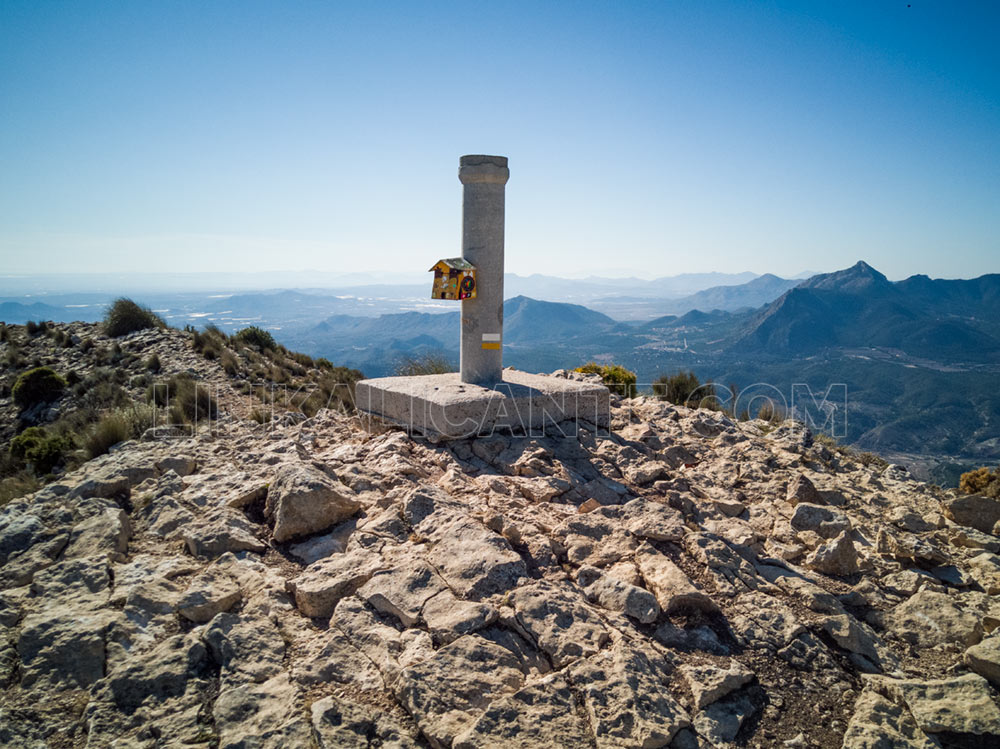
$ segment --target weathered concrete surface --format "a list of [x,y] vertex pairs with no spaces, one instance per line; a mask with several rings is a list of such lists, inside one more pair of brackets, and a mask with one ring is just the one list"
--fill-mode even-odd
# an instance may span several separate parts
[[578,422],[590,429],[608,427],[610,418],[610,393],[606,386],[507,369],[502,371],[503,381],[489,388],[462,382],[458,373],[363,380],[356,384],[356,404],[359,410],[410,428],[413,432],[451,439],[511,432],[522,435],[537,436],[565,433],[574,434],[574,423]]
[[463,185],[463,214],[462,257],[476,267],[476,298],[462,300],[460,368],[462,382],[490,386],[502,380],[503,283],[504,263],[505,185],[509,178],[506,156],[467,155],[460,158],[459,178]]

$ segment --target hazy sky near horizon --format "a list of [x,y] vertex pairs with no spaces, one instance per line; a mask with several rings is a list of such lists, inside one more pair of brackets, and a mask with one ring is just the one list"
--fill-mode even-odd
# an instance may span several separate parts
[[506,266],[510,272],[657,276],[688,272],[752,270],[786,275],[843,268],[862,258],[894,279],[921,272],[937,277],[969,277],[1000,270],[1000,5],[993,1],[717,2],[710,0],[546,3],[190,2],[64,2],[0,0],[0,271],[19,273],[104,271],[424,271],[438,258],[460,254],[461,202],[457,160],[465,152],[508,155]]

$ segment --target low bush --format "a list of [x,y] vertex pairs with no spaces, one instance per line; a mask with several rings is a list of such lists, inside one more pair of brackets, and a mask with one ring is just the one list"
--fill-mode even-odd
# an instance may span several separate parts
[[91,458],[105,454],[112,446],[132,438],[132,433],[126,420],[116,413],[112,413],[103,417],[99,422],[94,425],[85,439],[84,446]]
[[858,462],[867,467],[874,467],[878,469],[885,469],[889,464],[887,461],[877,454],[870,452],[860,452],[855,456]]
[[242,343],[257,347],[260,351],[277,350],[277,344],[271,333],[257,326],[251,326],[240,330],[232,337]]
[[986,467],[979,468],[962,474],[959,481],[959,490],[966,494],[981,494],[994,499],[1000,499],[1000,467],[992,469]]
[[413,376],[450,373],[458,370],[446,356],[438,354],[425,354],[423,355],[406,357],[398,361],[394,369],[394,374],[398,376]]
[[21,471],[15,474],[7,476],[0,481],[0,506],[5,504],[14,499],[22,497],[37,491],[42,486],[42,482],[36,477],[26,471]]
[[165,381],[152,384],[147,390],[147,400],[156,406],[169,408],[171,418],[178,423],[196,423],[200,420],[217,418],[217,403],[208,386],[197,382],[184,373],[172,377]]
[[25,324],[25,329],[28,336],[33,337],[44,331],[45,328],[43,323],[37,323],[34,321],[28,320]]
[[160,372],[162,367],[160,359],[157,353],[153,353],[147,360],[145,364],[145,369],[150,372],[155,373]]
[[774,424],[778,424],[785,420],[785,414],[782,408],[776,405],[768,398],[760,408],[756,418]]
[[0,342],[9,342],[11,339],[11,335],[10,328],[5,324],[7,323],[0,322]]
[[111,337],[119,337],[140,330],[165,327],[164,321],[147,307],[138,304],[130,299],[123,297],[115,300],[109,308],[104,319],[104,325],[106,334]]
[[44,475],[50,473],[55,467],[63,462],[65,454],[74,446],[71,441],[60,435],[51,434],[41,427],[30,427],[11,440],[9,451],[15,459],[28,463],[36,475]]
[[235,356],[228,350],[221,355],[220,364],[224,371],[231,376],[235,376],[239,370],[239,363]]
[[636,374],[617,364],[601,365],[594,362],[590,362],[576,369],[577,372],[599,374],[603,382],[612,392],[624,397],[634,397],[636,393]]
[[660,400],[665,400],[676,405],[688,406],[690,400],[697,390],[701,387],[701,383],[693,371],[680,371],[671,375],[661,375],[652,385],[653,395]]
[[14,401],[22,410],[26,410],[40,403],[50,402],[58,399],[67,385],[66,381],[49,367],[37,367],[23,373],[19,376],[12,389],[12,396]]

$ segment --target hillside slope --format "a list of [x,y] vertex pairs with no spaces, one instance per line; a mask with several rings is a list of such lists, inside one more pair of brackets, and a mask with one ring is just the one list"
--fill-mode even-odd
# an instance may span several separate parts
[[[436,444],[326,408],[309,418],[289,411],[264,425],[243,416],[240,388],[219,388],[218,418],[190,434],[126,442],[0,510],[0,744],[16,747],[179,746],[226,747],[580,747],[845,746],[987,746],[1000,741],[1000,633],[999,502],[954,494],[914,481],[901,469],[818,442],[796,424],[734,423],[720,413],[682,408],[644,398],[613,404],[611,432],[542,438],[493,437]],[[168,356],[179,331],[149,331],[120,339],[122,350]],[[226,371],[199,357],[162,364],[213,379]]]
[[893,348],[911,356],[946,362],[996,363],[1000,358],[1000,275],[989,275],[966,281],[933,280],[918,275],[895,284],[863,261],[848,269],[808,279],[750,317],[729,348],[735,351],[763,350],[773,354],[803,356],[833,347]]

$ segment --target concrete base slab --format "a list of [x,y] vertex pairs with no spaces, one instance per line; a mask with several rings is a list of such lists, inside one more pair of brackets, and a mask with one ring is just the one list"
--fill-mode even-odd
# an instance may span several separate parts
[[490,388],[461,382],[459,373],[382,378],[359,381],[356,385],[355,402],[359,411],[380,417],[414,432],[433,437],[451,439],[489,435],[496,431],[531,436],[574,434],[578,424],[590,430],[608,429],[610,421],[610,392],[602,385],[505,369],[502,382]]

